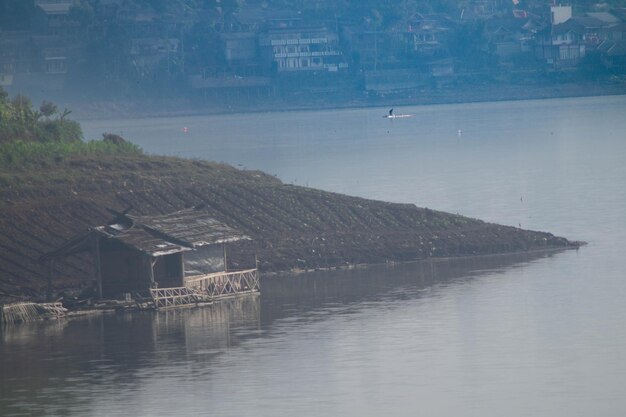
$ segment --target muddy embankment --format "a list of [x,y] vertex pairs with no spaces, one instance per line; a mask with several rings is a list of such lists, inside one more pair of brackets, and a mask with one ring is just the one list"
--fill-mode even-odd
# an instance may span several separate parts
[[[578,243],[546,233],[523,230],[404,204],[386,203],[285,184],[273,177],[256,171],[241,171],[226,165],[208,162],[149,156],[116,157],[105,156],[97,158],[75,157],[31,169],[0,170],[0,297],[6,301],[18,298],[36,298],[42,296],[47,282],[47,267],[38,261],[39,257],[92,226],[104,224],[112,218],[107,208],[123,210],[131,206],[134,214],[164,214],[188,207],[203,205],[216,218],[248,234],[255,240],[245,246],[232,248],[229,260],[233,267],[244,267],[254,260],[253,252],[257,254],[261,271],[305,270],[340,267],[354,264],[405,261],[435,257],[452,257],[557,248],[576,247]],[[74,294],[92,286],[93,268],[88,256],[84,254],[69,258],[58,264],[54,284],[55,294]]]

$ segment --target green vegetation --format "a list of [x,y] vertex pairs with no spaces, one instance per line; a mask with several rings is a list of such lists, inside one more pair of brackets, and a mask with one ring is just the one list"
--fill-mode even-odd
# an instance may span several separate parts
[[38,110],[34,108],[29,98],[19,94],[11,100],[5,91],[0,88],[0,144],[19,140],[27,142],[80,142],[82,138],[82,131],[78,123],[66,118],[71,112],[66,109],[59,113],[57,106],[50,102],[44,101]]
[[90,156],[99,155],[113,155],[117,154],[122,155],[138,155],[142,153],[141,149],[130,142],[116,143],[105,140],[94,140],[86,142],[81,141],[77,142],[34,142],[16,141],[3,144],[0,144],[0,166],[7,168],[12,167],[32,167],[53,162],[58,163],[73,155],[86,155]]
[[55,104],[47,101],[43,102],[37,111],[27,97],[20,95],[10,99],[7,93],[0,88],[0,167],[7,167],[31,166],[44,164],[50,162],[59,162],[71,155],[84,155],[119,154],[136,155],[142,153],[141,149],[118,136],[110,134],[104,134],[102,140],[84,141],[81,126],[75,121],[66,118],[71,112],[66,109],[61,113]]

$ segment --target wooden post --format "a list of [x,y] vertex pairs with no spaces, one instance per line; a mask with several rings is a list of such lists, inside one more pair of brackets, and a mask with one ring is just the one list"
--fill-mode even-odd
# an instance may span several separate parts
[[224,271],[227,272],[228,272],[227,257],[227,248],[226,243],[223,243],[224,262]]
[[180,280],[181,286],[185,286],[185,280],[184,261],[184,253],[182,252],[179,253],[180,265]]
[[156,263],[156,259],[153,261],[151,256],[149,254],[147,259],[149,265],[149,269],[150,287],[153,288],[154,288],[154,282],[155,284],[154,275],[154,266]]
[[94,259],[96,274],[97,292],[97,296],[99,299],[103,299],[102,280],[101,266],[100,251],[100,237],[96,233],[92,232],[92,240],[93,244],[92,245],[94,253]]

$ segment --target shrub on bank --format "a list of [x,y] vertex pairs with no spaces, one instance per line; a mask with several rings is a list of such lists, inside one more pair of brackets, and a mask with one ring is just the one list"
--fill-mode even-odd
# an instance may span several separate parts
[[76,122],[66,117],[72,112],[66,109],[61,113],[53,103],[44,101],[38,110],[34,108],[30,100],[22,95],[18,95],[11,99],[5,91],[0,87],[0,144],[15,141],[52,142],[77,142],[82,140],[82,131],[80,125]]
[[104,133],[103,140],[85,142],[80,124],[66,117],[72,112],[68,110],[59,111],[56,105],[45,100],[38,110],[33,107],[31,101],[26,96],[18,95],[11,99],[5,91],[0,86],[0,167],[18,167],[31,166],[53,162],[58,163],[73,155],[89,155],[114,154],[137,155],[142,153],[141,149],[137,146],[116,135]]

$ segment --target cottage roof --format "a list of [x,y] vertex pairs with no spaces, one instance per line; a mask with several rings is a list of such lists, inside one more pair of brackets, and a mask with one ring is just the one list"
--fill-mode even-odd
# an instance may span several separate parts
[[165,215],[153,216],[134,216],[126,215],[136,224],[140,225],[145,229],[157,234],[161,234],[176,240],[187,246],[194,247],[231,242],[242,240],[249,240],[250,238],[245,235],[209,216],[207,212],[193,209],[188,209]]
[[165,237],[156,236],[152,233],[139,225],[133,225],[125,229],[118,224],[108,226],[100,226],[93,229],[94,232],[106,238],[110,238],[118,241],[130,248],[138,250],[154,257],[191,250],[189,247],[168,241]]
[[243,240],[250,240],[247,236],[209,216],[205,211],[192,209],[188,209],[164,215],[146,216],[136,216],[125,214],[119,216],[114,224],[94,229],[105,236],[118,240],[128,246],[146,253],[152,256],[157,256],[190,250],[197,247],[213,244],[218,244]]
[[92,233],[96,233],[100,237],[116,240],[128,247],[139,251],[153,257],[192,250],[198,247],[214,244],[219,244],[251,239],[247,236],[209,216],[205,210],[187,209],[165,215],[145,216],[135,216],[123,213],[116,213],[117,217],[111,224],[93,228],[90,233],[78,237],[69,241],[60,248],[43,256],[42,260],[66,256],[89,249],[91,244],[89,239]]

